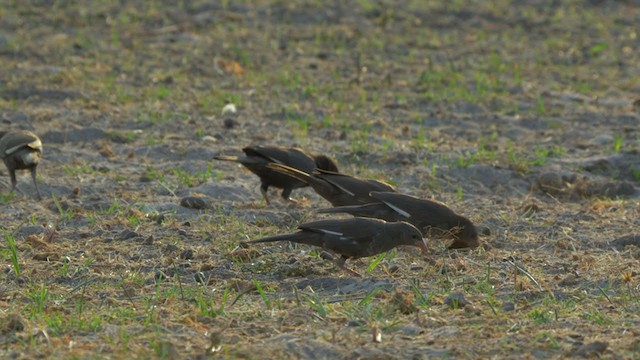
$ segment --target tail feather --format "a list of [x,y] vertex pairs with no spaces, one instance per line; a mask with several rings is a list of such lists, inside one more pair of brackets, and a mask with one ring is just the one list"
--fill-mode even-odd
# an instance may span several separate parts
[[214,159],[224,161],[229,161],[238,162],[241,160],[236,156],[232,156],[218,155],[220,156],[215,156]]
[[294,241],[294,242],[299,239],[299,234],[297,233],[293,233],[291,234],[286,234],[270,236],[255,240],[247,241],[245,242],[248,243],[263,243],[267,242],[286,241]]
[[318,213],[332,214],[337,213],[347,213],[362,212],[364,208],[360,205],[357,205],[353,206],[341,206],[330,208],[325,208],[317,210]]

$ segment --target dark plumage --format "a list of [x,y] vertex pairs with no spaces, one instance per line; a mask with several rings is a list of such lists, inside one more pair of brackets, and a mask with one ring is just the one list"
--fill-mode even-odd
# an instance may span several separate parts
[[377,218],[389,221],[404,221],[412,224],[422,231],[425,236],[434,237],[453,237],[454,241],[448,248],[458,248],[477,247],[479,243],[477,231],[472,222],[466,218],[457,214],[445,205],[438,202],[416,198],[405,194],[385,192],[371,192],[370,196],[377,202],[355,206],[344,206],[320,210],[321,213],[348,213],[355,216]]
[[264,146],[259,145],[246,147],[242,149],[245,155],[240,157],[232,156],[216,156],[214,159],[226,161],[232,161],[240,163],[260,178],[261,182],[261,192],[267,204],[271,203],[267,196],[267,191],[270,186],[283,189],[281,196],[286,200],[288,200],[293,189],[299,188],[307,186],[306,183],[268,168],[267,165],[271,163],[283,164],[307,174],[317,168],[337,172],[338,168],[334,161],[325,155],[312,155],[308,154],[302,149],[294,147]]
[[380,220],[355,217],[356,218],[323,220],[305,223],[298,226],[299,231],[295,233],[271,236],[248,242],[252,243],[282,241],[290,241],[303,244],[313,245],[335,253],[342,257],[335,263],[342,268],[351,271],[345,267],[346,259],[353,258],[369,257],[392,249],[400,245],[418,246],[422,251],[427,249],[426,245],[419,230],[412,225],[404,222],[397,222],[393,223]]
[[316,169],[310,173],[303,172],[282,164],[269,164],[268,167],[280,173],[289,175],[311,186],[315,192],[328,201],[334,206],[339,206],[365,204],[374,201],[368,194],[373,191],[395,192],[395,190],[391,185],[377,180],[356,178],[351,176],[321,169]]
[[34,185],[39,199],[42,199],[36,181],[36,168],[39,163],[42,156],[42,143],[38,136],[29,131],[6,131],[0,133],[0,156],[4,162],[10,174],[12,187],[12,191],[16,189],[17,181],[15,171],[25,169],[30,170]]

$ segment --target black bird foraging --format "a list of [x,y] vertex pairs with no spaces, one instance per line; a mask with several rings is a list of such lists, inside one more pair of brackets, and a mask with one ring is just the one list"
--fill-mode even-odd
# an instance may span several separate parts
[[0,131],[0,156],[4,162],[10,174],[12,187],[12,191],[16,190],[17,181],[15,171],[18,170],[30,170],[34,185],[39,199],[41,199],[41,195],[36,180],[36,168],[40,161],[42,156],[42,143],[39,137],[30,131]]
[[217,156],[213,158],[217,160],[238,162],[244,166],[259,177],[261,181],[261,193],[267,204],[271,203],[267,196],[267,191],[270,186],[283,189],[281,196],[286,200],[288,200],[293,189],[299,188],[307,186],[307,184],[294,178],[271,169],[267,165],[271,163],[283,164],[307,174],[317,168],[337,172],[338,168],[334,161],[327,156],[322,154],[312,155],[297,147],[265,146],[257,145],[259,146],[249,146],[242,149],[245,155],[240,157],[232,156]]
[[282,164],[269,164],[268,167],[280,173],[289,175],[311,186],[315,192],[328,201],[334,206],[356,205],[370,203],[376,201],[369,196],[369,193],[373,191],[386,192],[393,192],[397,191],[391,185],[377,180],[369,179],[363,179],[322,169],[316,169],[312,172],[308,173],[303,172]]
[[335,262],[338,266],[352,273],[358,274],[344,266],[347,259],[373,256],[390,250],[401,245],[417,246],[424,251],[428,249],[419,230],[411,224],[404,222],[387,222],[382,220],[354,217],[356,218],[322,220],[302,224],[298,226],[299,231],[294,233],[267,237],[247,242],[256,243],[282,241],[288,241],[317,246],[342,256]]
[[426,237],[452,237],[454,240],[449,249],[462,248],[471,248],[479,246],[478,233],[472,222],[466,218],[457,214],[445,205],[434,201],[421,199],[400,193],[380,192],[371,192],[370,196],[376,201],[368,204],[352,206],[343,206],[319,210],[320,213],[348,213],[355,216],[382,219],[388,221],[404,221],[412,224],[422,231]]

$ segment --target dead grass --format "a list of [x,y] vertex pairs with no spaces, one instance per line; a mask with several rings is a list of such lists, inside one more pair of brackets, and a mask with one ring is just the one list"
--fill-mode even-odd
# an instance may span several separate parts
[[[434,357],[476,358],[597,356],[616,358],[637,358],[640,299],[638,246],[612,250],[608,242],[638,230],[639,206],[637,196],[611,198],[580,192],[576,198],[565,181],[556,192],[532,187],[540,173],[570,171],[589,176],[582,162],[602,155],[630,158],[639,150],[638,115],[631,106],[638,92],[637,6],[630,2],[590,2],[434,1],[378,2],[360,0],[333,4],[266,1],[238,3],[131,1],[122,4],[56,2],[46,9],[36,2],[11,2],[0,10],[0,113],[4,127],[31,128],[44,137],[46,155],[38,176],[48,198],[35,203],[23,178],[19,185],[25,194],[1,194],[2,255],[5,260],[0,290],[2,357],[101,358],[411,358]],[[433,252],[424,258],[402,249],[351,264],[367,276],[355,280],[339,272],[314,249],[288,244],[240,248],[241,241],[293,229],[298,222],[318,218],[313,209],[327,205],[311,191],[295,191],[302,205],[261,204],[256,179],[238,166],[210,163],[215,153],[237,151],[248,143],[296,144],[337,157],[343,172],[386,180],[412,195],[441,199],[491,232],[482,239],[487,248],[448,253],[442,244],[432,243]],[[219,114],[227,99],[239,106],[238,125],[226,129]],[[176,205],[187,195],[206,197],[209,208],[199,212]],[[622,165],[617,175],[604,175],[604,181],[638,181]],[[0,188],[8,190],[8,177],[2,174]]]

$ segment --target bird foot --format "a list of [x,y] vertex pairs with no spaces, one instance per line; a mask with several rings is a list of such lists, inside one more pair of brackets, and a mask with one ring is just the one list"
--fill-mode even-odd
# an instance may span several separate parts
[[288,205],[294,207],[298,207],[302,205],[303,204],[299,201],[291,198],[289,198],[285,199],[285,201]]
[[332,252],[330,251],[323,250],[320,254],[321,259],[332,261],[338,267],[353,276],[360,277],[362,277],[362,275],[346,266],[346,258],[342,257],[336,258]]
[[354,270],[346,267],[342,267],[342,269],[351,275],[357,277],[362,278],[363,276],[361,274]]
[[347,267],[342,259],[340,259],[334,263],[339,267],[346,272],[353,276],[359,277],[363,277],[361,274],[356,271],[352,269]]
[[261,194],[267,206],[271,204],[270,200],[269,199],[267,194],[267,190],[266,190],[262,188],[260,189],[261,193]]
[[[322,259],[335,262],[336,260],[335,258],[330,252],[326,251],[322,251],[320,254],[320,256]],[[339,263],[338,266],[342,267]]]

